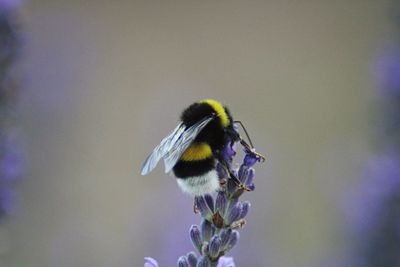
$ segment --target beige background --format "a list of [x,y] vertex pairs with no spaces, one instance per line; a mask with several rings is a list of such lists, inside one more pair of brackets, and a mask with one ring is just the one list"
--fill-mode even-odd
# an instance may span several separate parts
[[146,177],[139,176],[140,166],[149,152],[176,125],[179,112],[190,103],[206,97],[218,99],[229,106],[234,116],[245,123],[259,151],[267,154],[269,158],[266,164],[256,166],[256,191],[243,197],[252,201],[252,208],[238,247],[232,253],[238,266],[306,267],[319,266],[347,252],[346,232],[338,204],[361,171],[368,149],[368,126],[374,85],[370,73],[373,56],[391,35],[387,1],[88,1],[28,0],[23,8],[24,52],[22,62],[24,91],[21,106],[28,161],[26,176],[18,186],[19,206],[14,216],[2,228],[8,243],[1,253],[1,265],[14,267],[129,266],[143,266],[143,256],[152,256],[158,259],[161,266],[175,266],[175,259],[192,249],[187,235],[190,224],[199,222],[199,218],[191,213],[191,199],[181,194],[173,178],[165,175],[161,167]]

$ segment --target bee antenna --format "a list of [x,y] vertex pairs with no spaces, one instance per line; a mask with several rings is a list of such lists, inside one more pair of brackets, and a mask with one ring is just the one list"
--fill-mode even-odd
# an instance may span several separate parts
[[251,148],[254,148],[253,144],[246,129],[241,121],[234,121],[234,123],[240,124],[246,135],[249,142],[251,146]]

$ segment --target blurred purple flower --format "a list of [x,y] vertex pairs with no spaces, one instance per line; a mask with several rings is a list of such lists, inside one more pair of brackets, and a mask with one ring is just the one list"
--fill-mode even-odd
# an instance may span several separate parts
[[396,153],[391,153],[371,158],[368,164],[366,173],[363,177],[363,184],[357,190],[351,194],[352,197],[350,201],[346,202],[346,213],[351,223],[354,227],[354,231],[361,232],[367,232],[374,228],[382,218],[380,214],[381,209],[389,196],[400,194],[400,155],[396,155]]
[[13,210],[16,197],[15,198],[15,193],[12,187],[16,179],[21,175],[22,169],[22,154],[20,150],[20,145],[17,140],[17,137],[10,134],[7,136],[4,134],[0,136],[0,216],[2,215],[9,214]]
[[362,176],[363,182],[351,195],[351,199],[346,204],[347,217],[349,220],[353,236],[355,254],[354,252],[352,266],[358,267],[369,266],[379,267],[400,266],[400,148],[399,144],[400,128],[400,46],[385,50],[387,51],[380,55],[375,66],[375,75],[382,93],[381,117],[376,126],[380,133],[378,139],[381,150],[379,154],[371,157],[367,164],[366,173]]
[[13,189],[6,185],[0,185],[0,218],[2,215],[9,214],[13,211],[14,207],[15,199],[15,193]]
[[11,8],[13,1],[0,1],[0,115],[0,205],[0,217],[11,212],[14,206],[15,194],[12,188],[13,182],[21,175],[22,169],[22,154],[20,150],[19,137],[15,134],[16,130],[15,121],[16,97],[18,89],[10,71],[19,51],[19,36],[14,24],[14,17]]
[[17,8],[22,5],[22,0],[0,0],[0,10],[11,10]]
[[8,181],[10,182],[15,180],[21,175],[22,171],[23,164],[21,146],[18,140],[18,136],[15,134],[9,134],[8,136],[3,134],[2,137],[2,143],[1,150],[2,152],[0,158],[0,173],[2,178],[3,176],[3,181]]
[[[346,207],[347,218],[349,218],[354,245],[354,254],[349,265],[356,267],[372,266],[379,267],[400,266],[400,145],[399,141],[400,133],[400,45],[389,47],[379,55],[374,67],[374,75],[381,93],[380,117],[375,126],[381,153],[370,158],[367,164],[366,173],[362,177],[363,181],[359,187],[352,192],[350,201],[347,200]],[[398,17],[400,8],[396,1],[391,10]]]
[[395,47],[397,48],[388,49],[381,55],[379,56],[375,66],[375,75],[381,89],[390,94],[396,95],[400,95],[400,47]]
[[352,206],[348,211],[349,216],[354,235],[355,254],[353,258],[353,266],[357,267],[368,266],[380,267],[393,266],[400,266],[400,161],[400,154],[391,153],[373,158],[370,162],[367,174],[364,178],[363,186],[354,195],[353,200],[348,203]]

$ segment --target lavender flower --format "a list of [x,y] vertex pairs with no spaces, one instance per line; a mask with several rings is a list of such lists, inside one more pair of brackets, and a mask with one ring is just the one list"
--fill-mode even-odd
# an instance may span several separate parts
[[[245,188],[254,191],[254,170],[252,166],[261,159],[255,154],[245,149],[245,156],[239,169],[230,170],[238,179],[243,185],[243,187],[239,187],[236,182],[229,178],[227,170],[218,163],[217,170],[221,181],[227,181],[224,186],[214,197],[210,195],[199,196],[195,197],[195,204],[202,218],[200,226],[196,225],[192,225],[189,232],[191,241],[199,256],[192,252],[180,257],[177,262],[177,267],[235,267],[232,257],[224,257],[239,241],[239,234],[238,230],[245,225],[245,218],[249,211],[251,203],[247,201],[243,202],[239,201],[239,197],[244,193]],[[236,155],[236,143],[229,142],[225,147],[224,152],[224,156],[228,163],[232,166],[233,157]],[[152,266],[157,266],[152,259]]]
[[212,225],[212,223],[206,220],[203,220],[201,224],[201,239],[204,240],[210,240],[213,235],[215,231],[215,230]]
[[19,39],[15,29],[13,13],[10,5],[12,1],[0,2],[0,218],[4,215],[8,214],[12,211],[14,204],[15,193],[12,187],[15,180],[20,176],[22,167],[21,151],[16,132],[16,122],[15,113],[17,91],[16,82],[13,78],[11,73],[11,69],[16,59],[19,49]]
[[20,5],[21,7],[22,0],[1,0],[0,3],[0,10],[9,11],[11,11],[18,8]]
[[379,84],[381,89],[387,94],[395,95],[400,96],[400,47],[396,47],[387,50],[379,57],[375,65],[375,77]]
[[188,262],[190,267],[196,267],[197,265],[197,257],[195,253],[193,252],[189,252],[187,256]]
[[[380,108],[381,116],[376,128],[379,135],[377,139],[380,150],[378,154],[371,157],[370,161],[368,161],[366,175],[363,176],[363,183],[352,193],[352,200],[347,205],[351,228],[354,238],[354,250],[353,261],[350,265],[355,267],[368,266],[380,267],[395,266],[400,266],[400,142],[400,47],[398,43],[394,48],[387,49],[385,53],[381,55],[376,65],[375,73],[381,95],[382,104]],[[396,12],[400,12],[399,5]],[[393,9],[395,13],[396,5]]]
[[202,243],[201,234],[199,229],[197,225],[192,225],[192,227],[190,229],[190,237],[193,244],[196,249],[200,252],[202,251]]
[[178,260],[178,267],[189,267],[189,263],[187,257],[185,256],[181,256]]
[[144,267],[158,267],[158,265],[157,261],[152,258],[148,257],[147,258],[146,256],[145,261]]
[[235,265],[232,257],[221,257],[220,259],[217,267],[235,267]]
[[354,235],[355,253],[352,266],[400,266],[400,259],[399,255],[400,247],[400,154],[391,153],[372,158],[368,166],[367,173],[363,178],[363,185],[357,188],[357,192],[354,192],[350,207],[347,207],[348,215]]

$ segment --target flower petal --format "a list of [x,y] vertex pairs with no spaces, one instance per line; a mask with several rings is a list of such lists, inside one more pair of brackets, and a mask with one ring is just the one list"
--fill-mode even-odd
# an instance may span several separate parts
[[197,265],[197,257],[195,253],[193,252],[189,252],[187,255],[188,262],[190,267],[196,267]]
[[258,161],[258,157],[253,153],[252,153],[249,151],[245,150],[246,154],[243,161],[243,164],[247,166],[247,167],[251,167]]
[[216,205],[216,211],[218,211],[222,216],[225,212],[225,211],[227,200],[225,192],[221,191],[219,191],[216,198],[216,202],[215,207]]
[[213,211],[214,213],[214,201],[211,195],[207,194],[205,196],[204,194],[204,199],[206,202],[208,206],[212,213]]
[[230,237],[232,233],[232,231],[229,227],[228,229],[223,229],[220,233],[221,242],[221,246],[224,247],[228,244]]
[[246,201],[242,203],[242,208],[241,213],[239,219],[242,219],[247,215],[250,208],[250,202],[248,201]]
[[144,267],[158,267],[158,265],[157,261],[150,257],[146,257],[144,258],[145,262]]
[[179,267],[189,267],[189,264],[186,256],[181,256],[178,260],[177,264],[178,266]]
[[214,229],[212,225],[209,221],[205,220],[203,220],[201,226],[201,234],[202,240],[203,242],[207,241],[208,242],[211,238],[214,232]]
[[238,231],[234,230],[230,236],[229,242],[228,242],[227,246],[227,250],[229,250],[234,247],[237,243],[239,239],[239,235],[240,236]]
[[201,253],[201,250],[202,244],[200,231],[197,225],[192,225],[190,229],[190,237],[193,244],[196,249]]
[[237,202],[230,210],[228,214],[228,219],[227,217],[228,224],[230,224],[234,222],[239,219],[242,212],[242,204],[241,202]]
[[218,255],[220,251],[221,245],[221,240],[219,236],[217,235],[215,236],[213,236],[210,242],[209,249],[209,254],[212,259],[216,258]]
[[197,267],[210,267],[210,262],[208,258],[209,257],[203,257],[205,256],[201,257],[199,261],[198,262]]
[[212,218],[212,211],[207,203],[206,199],[202,196],[198,196],[196,197],[195,198],[195,204],[198,209],[203,217],[209,220]]
[[218,266],[216,267],[235,267],[235,264],[232,257],[224,257],[224,256],[219,259]]

